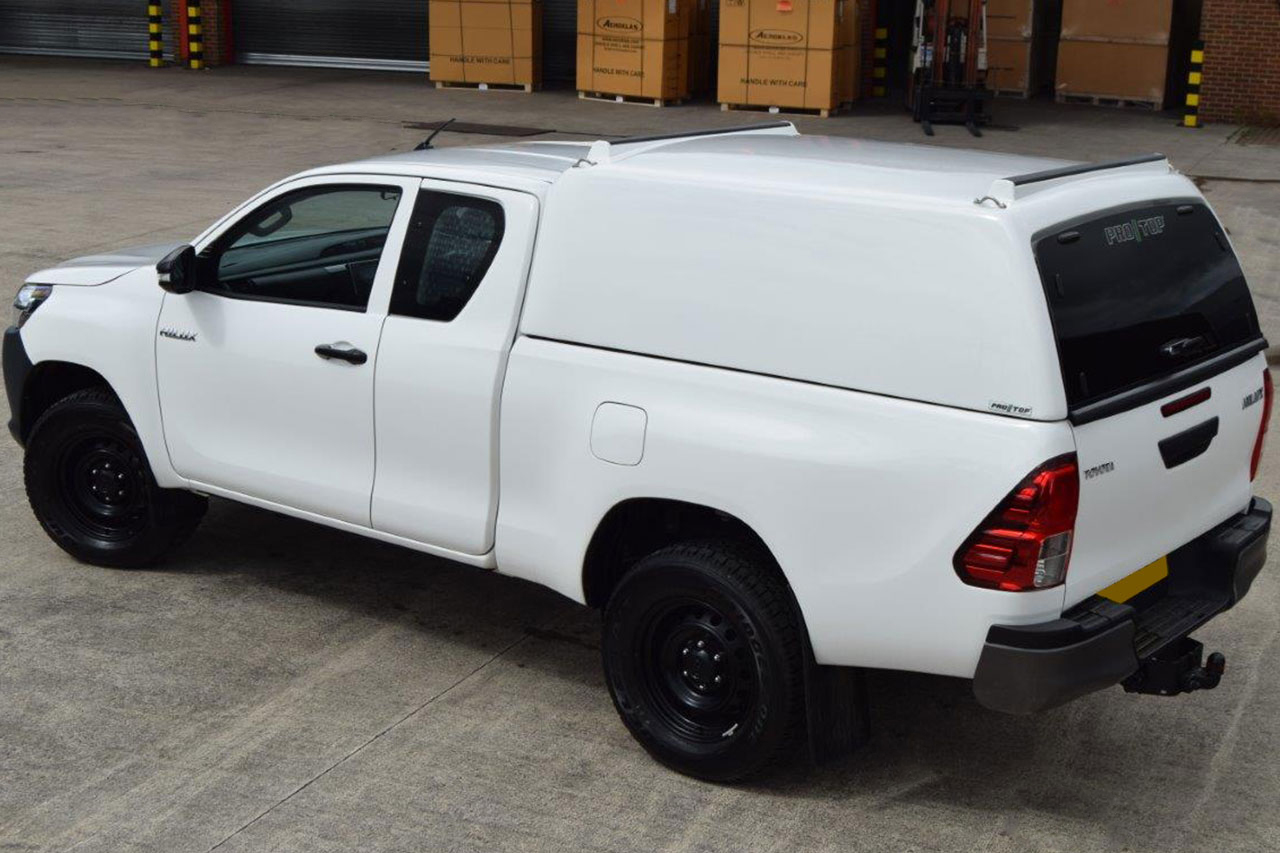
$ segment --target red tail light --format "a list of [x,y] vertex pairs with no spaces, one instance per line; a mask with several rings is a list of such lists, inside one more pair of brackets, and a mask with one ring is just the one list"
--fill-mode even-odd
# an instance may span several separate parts
[[1047,588],[1064,582],[1071,551],[1072,536],[1079,503],[1079,473],[1075,454],[1068,454],[1048,461],[1030,474],[999,504],[958,550],[954,562],[957,573],[968,584],[1013,591]]
[[1263,377],[1263,404],[1259,429],[1254,446],[1251,459],[1251,470],[1250,474],[1251,480],[1256,479],[1261,460],[1273,404],[1274,390],[1272,377],[1268,368],[1264,368]]

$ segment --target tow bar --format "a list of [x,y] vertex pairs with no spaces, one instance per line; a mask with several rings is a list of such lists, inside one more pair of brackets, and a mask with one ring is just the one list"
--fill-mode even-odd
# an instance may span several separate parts
[[1186,636],[1144,660],[1137,671],[1122,682],[1126,692],[1171,696],[1201,690],[1208,690],[1217,687],[1225,671],[1226,657],[1220,652],[1211,653],[1202,665],[1203,644]]

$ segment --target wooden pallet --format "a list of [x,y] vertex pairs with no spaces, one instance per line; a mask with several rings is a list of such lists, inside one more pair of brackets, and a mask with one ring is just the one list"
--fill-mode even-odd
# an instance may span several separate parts
[[721,102],[720,106],[722,111],[742,111],[765,112],[772,114],[805,116],[827,118],[844,110],[847,105],[842,105],[829,109],[813,109],[786,107],[786,108],[763,105],[752,105]]
[[436,89],[467,89],[477,91],[521,91],[529,94],[535,90],[535,86],[529,83],[517,84],[489,83],[475,83],[448,81],[434,81]]
[[630,104],[653,107],[660,107],[678,105],[683,103],[683,99],[673,98],[650,98],[637,96],[613,94],[579,90],[578,97],[584,100],[593,100],[605,102]]
[[1057,93],[1056,98],[1058,103],[1086,104],[1119,108],[1139,109],[1157,111],[1164,107],[1161,102],[1143,99],[1133,99],[1114,96],[1093,95],[1072,93]]

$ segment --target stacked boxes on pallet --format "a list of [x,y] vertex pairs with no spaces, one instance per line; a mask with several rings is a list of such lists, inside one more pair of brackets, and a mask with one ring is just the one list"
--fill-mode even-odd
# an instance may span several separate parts
[[854,100],[859,96],[860,42],[856,0],[721,0],[718,78],[718,101],[727,106],[756,106],[827,111]]
[[542,0],[429,0],[429,29],[430,79],[441,83],[519,85],[532,89],[539,85],[541,76]]
[[695,0],[578,0],[577,87],[581,94],[633,97],[657,102],[685,99],[689,93],[689,37]]
[[1173,0],[1064,0],[1057,69],[1057,89],[1059,100],[1098,99],[1139,102],[1158,107],[1162,105],[1165,93]]
[[1025,98],[1030,94],[1032,75],[1032,40],[1034,28],[1035,0],[989,0],[987,8],[987,88],[1001,94]]

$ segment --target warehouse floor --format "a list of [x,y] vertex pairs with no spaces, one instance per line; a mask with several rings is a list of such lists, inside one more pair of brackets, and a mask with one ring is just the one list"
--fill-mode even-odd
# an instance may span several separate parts
[[[964,682],[909,674],[873,673],[874,738],[861,754],[816,770],[798,766],[768,783],[724,788],[677,777],[649,761],[617,721],[599,673],[596,616],[540,588],[230,503],[217,501],[193,541],[158,571],[118,572],[78,566],[47,540],[25,506],[18,449],[0,454],[0,850],[534,850],[1277,850],[1280,846],[1280,668],[1280,582],[1274,557],[1242,606],[1201,634],[1230,661],[1219,690],[1173,700],[1132,697],[1114,689],[1031,720],[994,715],[977,706]],[[186,238],[259,187],[306,166],[413,147],[425,134],[404,124],[445,119],[546,130],[577,139],[727,125],[759,119],[706,105],[660,109],[579,101],[570,91],[522,94],[437,91],[406,75],[236,67],[201,73],[102,63],[0,57],[0,279],[14,289],[29,272],[63,258],[123,245]],[[1180,130],[1171,115],[1000,102],[997,127],[977,141],[958,128],[941,128],[932,143],[1099,160],[1159,149],[1201,184],[1233,232],[1272,340],[1280,337],[1280,146],[1236,144],[1234,127]],[[829,120],[797,119],[804,132],[923,142],[919,129],[896,109],[880,107]],[[1280,499],[1275,439],[1258,491]],[[441,144],[487,142],[495,137],[445,132]]]

